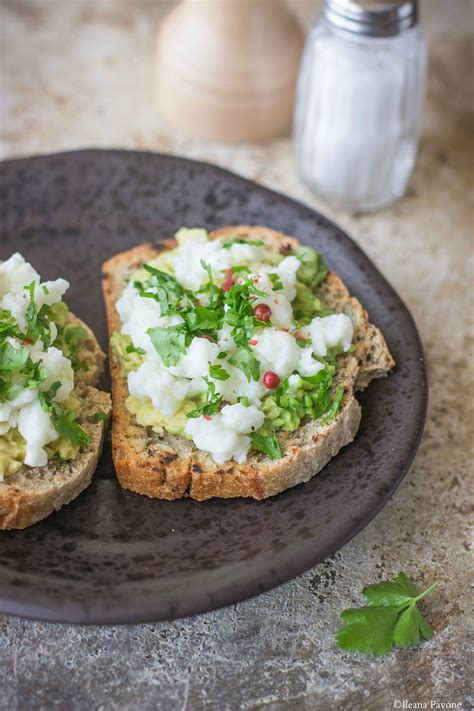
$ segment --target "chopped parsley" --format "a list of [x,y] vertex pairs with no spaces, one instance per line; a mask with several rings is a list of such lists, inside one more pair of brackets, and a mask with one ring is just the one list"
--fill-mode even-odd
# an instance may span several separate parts
[[143,269],[151,275],[144,283],[135,280],[134,285],[141,297],[153,299],[159,303],[162,316],[175,314],[188,305],[194,303],[196,300],[192,293],[182,287],[174,277],[148,264],[144,264]]
[[336,393],[330,405],[321,421],[324,424],[326,424],[332,420],[337,414],[340,408],[340,406],[344,393],[344,389],[341,385],[336,389]]
[[215,336],[219,327],[219,314],[214,310],[204,306],[197,305],[194,309],[183,314],[186,325],[188,329],[194,336],[204,333],[209,333]]
[[238,244],[254,246],[263,246],[264,242],[261,240],[247,240],[240,238],[236,238],[229,240],[222,243],[222,247],[226,249],[230,249],[234,244]]
[[268,436],[263,435],[257,432],[255,432],[250,434],[252,449],[263,453],[273,460],[281,459],[282,453],[279,441],[275,434]]
[[209,283],[212,284],[214,283],[213,279],[212,270],[211,266],[202,259],[200,261],[201,267],[205,270],[208,275]]
[[24,347],[16,347],[7,341],[0,343],[0,402],[11,401],[25,388],[38,388],[41,383],[46,379],[47,375],[46,369],[42,365],[41,361],[34,363],[30,357],[28,349]]
[[282,290],[283,288],[283,284],[279,275],[275,273],[270,273],[269,272],[268,277],[272,285],[272,289],[275,291]]
[[278,388],[264,398],[262,408],[266,418],[260,433],[269,434],[275,430],[282,429],[290,432],[296,430],[300,425],[303,418],[308,417],[312,420],[320,420],[321,424],[328,424],[338,413],[344,392],[343,386],[339,386],[332,397],[334,370],[334,366],[328,365],[314,376],[299,376],[299,384],[295,387],[290,386],[289,377],[283,378]]
[[227,370],[226,370],[219,364],[210,364],[209,369],[209,374],[212,378],[223,381],[229,379],[230,375]]
[[61,386],[61,382],[55,381],[47,391],[39,391],[38,395],[39,401],[44,411],[48,413],[51,417],[51,421],[59,436],[69,441],[74,445],[85,446],[90,443],[91,437],[82,427],[77,421],[77,416],[75,412],[65,409],[53,400]]
[[17,347],[14,346],[9,342],[5,340],[0,345],[0,372],[9,373],[22,370],[26,364],[29,358],[29,352],[27,348]]
[[207,384],[208,388],[206,393],[204,402],[199,407],[192,411],[187,413],[187,418],[196,418],[202,416],[209,416],[215,414],[220,410],[222,402],[222,395],[216,392],[216,388],[215,383],[206,378],[203,378]]
[[237,275],[240,274],[250,274],[251,272],[250,268],[244,265],[240,265],[242,266],[235,266],[231,267],[231,269],[232,273]]
[[[53,345],[62,351],[65,357],[70,359],[74,371],[88,366],[77,359],[80,346],[87,336],[86,330],[78,326],[66,326],[67,307],[62,301],[50,306],[45,304],[38,308],[35,302],[36,282],[32,281],[25,289],[30,297],[26,312],[26,329],[22,331],[13,315],[7,310],[0,310],[0,333],[2,337],[0,344],[0,402],[11,402],[25,389],[38,391],[37,396],[42,409],[50,415],[52,424],[59,436],[79,446],[84,446],[90,442],[90,437],[78,422],[76,413],[63,407],[54,401],[62,382],[56,381],[46,390],[41,388],[48,376],[48,371],[41,360],[33,361],[26,344],[32,345],[40,339],[45,349]],[[53,323],[55,324],[57,333],[53,342]],[[15,345],[6,338],[14,339]],[[48,287],[42,291],[48,293]]]
[[258,381],[260,377],[260,363],[251,351],[244,348],[240,348],[228,359],[229,363],[242,370],[249,382],[252,380]]
[[22,335],[16,320],[10,311],[2,309],[0,309],[0,337],[5,338],[10,337],[20,339]]
[[164,365],[168,367],[176,365],[180,358],[180,356],[186,352],[186,332],[184,328],[181,326],[163,327],[156,327],[148,329],[147,332],[155,349],[159,355]]
[[265,298],[267,294],[261,290],[259,290],[247,276],[242,276],[242,283],[236,283],[229,289],[225,296],[225,306],[224,321],[231,326],[231,334],[237,346],[248,348],[248,343],[257,324],[263,326],[262,322],[258,322],[254,314],[253,297],[261,297]]
[[26,314],[27,324],[27,328],[23,338],[34,343],[40,339],[46,349],[51,345],[51,328],[50,307],[46,305],[41,306],[39,311],[34,300],[36,287],[36,282],[32,281],[25,289],[28,291],[30,299]]
[[106,429],[109,425],[109,419],[110,419],[108,415],[102,411],[98,411],[92,415],[91,420],[94,424],[96,424],[100,422],[103,422]]
[[125,351],[128,353],[136,353],[139,355],[144,355],[147,353],[146,352],[143,348],[137,347],[134,346],[132,342],[126,346]]
[[62,410],[59,412],[55,412],[52,417],[53,426],[54,426],[60,437],[65,439],[78,446],[85,446],[89,444],[91,440],[90,436],[76,421],[76,416],[74,412],[66,410]]

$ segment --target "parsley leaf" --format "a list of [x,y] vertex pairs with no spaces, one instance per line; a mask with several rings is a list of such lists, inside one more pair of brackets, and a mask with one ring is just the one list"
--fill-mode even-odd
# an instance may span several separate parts
[[225,249],[229,249],[235,244],[241,244],[255,246],[263,246],[264,242],[261,240],[247,240],[240,238],[234,238],[223,243],[222,246]]
[[204,378],[204,379],[208,386],[204,403],[193,411],[187,413],[187,418],[196,418],[202,415],[207,416],[217,413],[220,409],[222,401],[222,395],[216,392],[215,383],[207,379],[209,378]]
[[143,348],[137,347],[134,346],[132,342],[126,346],[125,351],[128,353],[136,353],[139,355],[144,355],[147,353],[146,352]]
[[198,332],[209,331],[214,332],[218,329],[219,323],[219,316],[216,311],[207,307],[197,305],[193,310],[192,310],[182,315],[189,331],[193,332],[200,331]]
[[342,612],[341,617],[346,624],[336,635],[338,647],[353,652],[358,651],[378,655],[384,654],[392,648],[394,629],[398,612],[397,608],[379,608],[364,607],[357,609],[349,609]]
[[55,381],[47,391],[38,391],[38,398],[42,406],[43,410],[50,413],[55,411],[55,407],[53,400],[61,386],[61,381]]
[[62,410],[57,414],[52,416],[53,425],[60,436],[76,445],[84,446],[90,443],[91,438],[85,430],[77,423],[75,414],[71,411]]
[[38,310],[34,299],[36,286],[36,282],[34,279],[25,289],[29,292],[30,300],[26,313],[27,323],[27,329],[24,338],[35,344],[40,338],[45,348],[49,347],[51,340],[50,311],[50,306],[44,305]]
[[282,455],[281,448],[278,439],[274,434],[270,436],[265,436],[257,432],[254,432],[250,434],[252,449],[263,452],[265,454],[273,460],[281,459]]
[[207,273],[209,282],[207,283],[213,284],[213,277],[212,270],[211,266],[202,259],[200,259],[200,262],[201,266],[206,272]]
[[279,275],[275,273],[270,273],[269,272],[268,277],[272,285],[272,290],[277,291],[283,289],[283,284],[281,280]]
[[183,288],[174,277],[145,263],[142,268],[150,274],[150,278],[144,283],[137,281],[133,283],[141,297],[153,299],[159,303],[162,316],[172,313],[176,313],[184,304],[193,303],[195,299],[192,293]]
[[268,295],[256,288],[253,282],[248,277],[244,276],[242,284],[234,284],[225,295],[225,305],[226,309],[224,319],[232,328],[231,334],[237,346],[248,347],[248,341],[252,336],[254,328],[257,322],[254,316],[254,312],[251,297],[256,296],[266,297]]
[[79,446],[84,446],[89,444],[91,440],[90,436],[76,420],[77,416],[73,411],[64,409],[58,404],[54,402],[54,398],[61,386],[61,381],[55,381],[47,391],[38,391],[38,398],[42,408],[46,412],[50,415],[52,424],[59,436]]
[[340,614],[345,624],[336,634],[337,645],[342,649],[369,653],[375,655],[382,655],[391,650],[394,644],[405,647],[417,644],[421,638],[431,639],[433,632],[417,607],[417,603],[437,586],[436,582],[420,593],[407,576],[401,571],[393,582],[386,581],[367,587],[362,591],[368,602],[366,607],[347,609]]
[[[241,266],[235,266],[231,267],[231,270],[233,274],[250,274],[251,272],[250,268],[244,265],[239,265]],[[224,272],[227,270],[223,270]]]
[[340,406],[344,393],[344,389],[341,385],[337,389],[335,396],[332,402],[321,421],[324,424],[326,424],[332,420],[337,414],[339,410]]
[[0,402],[12,400],[20,393],[24,386],[28,387],[28,381],[36,366],[32,362],[27,348],[14,348],[7,340],[0,342]]
[[252,380],[258,381],[260,376],[260,363],[250,350],[243,348],[239,348],[229,359],[229,363],[242,370],[249,382]]
[[1,309],[0,312],[0,335],[5,338],[9,336],[16,338],[21,338],[22,335],[19,328],[16,320],[12,314],[9,310]]
[[107,428],[109,424],[109,416],[105,413],[102,411],[97,411],[92,415],[91,420],[94,424],[101,422],[105,423],[104,424],[105,428]]
[[156,327],[148,329],[147,332],[155,349],[159,355],[164,365],[168,367],[176,365],[179,360],[181,354],[186,353],[186,334],[182,326],[175,326],[171,327]]
[[23,379],[23,387],[28,388],[38,388],[41,383],[48,377],[48,371],[44,366],[42,360],[35,363],[29,357],[25,366],[20,373],[20,375]]
[[219,364],[213,364],[215,365],[210,365],[209,370],[209,374],[212,378],[223,381],[227,380],[230,376],[228,372]]
[[29,352],[27,348],[16,348],[7,341],[5,340],[0,345],[0,371],[9,372],[9,373],[22,370],[29,358]]
[[224,299],[224,293],[222,289],[211,281],[208,281],[201,286],[197,293],[200,294],[206,294],[208,301],[208,307],[220,313],[221,313],[223,309]]

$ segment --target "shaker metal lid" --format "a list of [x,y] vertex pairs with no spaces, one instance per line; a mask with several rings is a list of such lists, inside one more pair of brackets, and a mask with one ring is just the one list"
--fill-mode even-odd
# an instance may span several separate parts
[[333,26],[359,34],[376,37],[383,37],[396,35],[416,24],[418,12],[418,0],[382,2],[371,0],[324,0],[324,16]]

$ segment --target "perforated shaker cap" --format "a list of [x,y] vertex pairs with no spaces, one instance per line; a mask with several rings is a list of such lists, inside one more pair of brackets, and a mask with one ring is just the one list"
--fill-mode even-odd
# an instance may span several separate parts
[[418,19],[418,0],[383,2],[379,2],[372,0],[324,0],[324,15],[328,22],[335,27],[366,36],[381,37],[394,36],[416,24]]

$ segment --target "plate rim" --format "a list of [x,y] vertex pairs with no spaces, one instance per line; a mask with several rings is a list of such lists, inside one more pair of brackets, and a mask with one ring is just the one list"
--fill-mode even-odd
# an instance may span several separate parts
[[237,180],[251,189],[291,204],[341,236],[345,246],[350,248],[350,257],[355,256],[371,270],[378,283],[403,311],[406,323],[412,332],[414,354],[419,363],[420,390],[416,399],[418,411],[416,425],[409,443],[409,455],[404,461],[402,466],[382,495],[365,507],[348,534],[342,530],[316,557],[311,550],[311,540],[299,555],[282,566],[278,564],[278,555],[271,559],[274,563],[265,571],[263,583],[260,579],[263,575],[254,573],[245,576],[244,580],[226,590],[221,589],[216,593],[217,599],[210,604],[207,591],[196,593],[180,604],[180,609],[174,614],[166,600],[164,606],[159,600],[134,607],[116,603],[113,608],[108,608],[101,597],[92,607],[81,602],[68,600],[56,601],[39,596],[35,601],[25,601],[3,592],[0,585],[0,613],[16,616],[26,619],[61,623],[95,625],[150,623],[181,618],[216,610],[245,600],[277,587],[310,569],[330,556],[349,542],[374,519],[392,496],[408,472],[416,456],[422,437],[426,420],[429,389],[422,344],[414,319],[407,306],[385,277],[357,243],[337,224],[318,211],[302,202],[212,163],[188,158],[182,156],[145,150],[94,148],[80,148],[71,150],[9,158],[0,162],[0,171],[26,163],[46,161],[79,155],[92,157],[99,154],[157,159],[211,169]]

